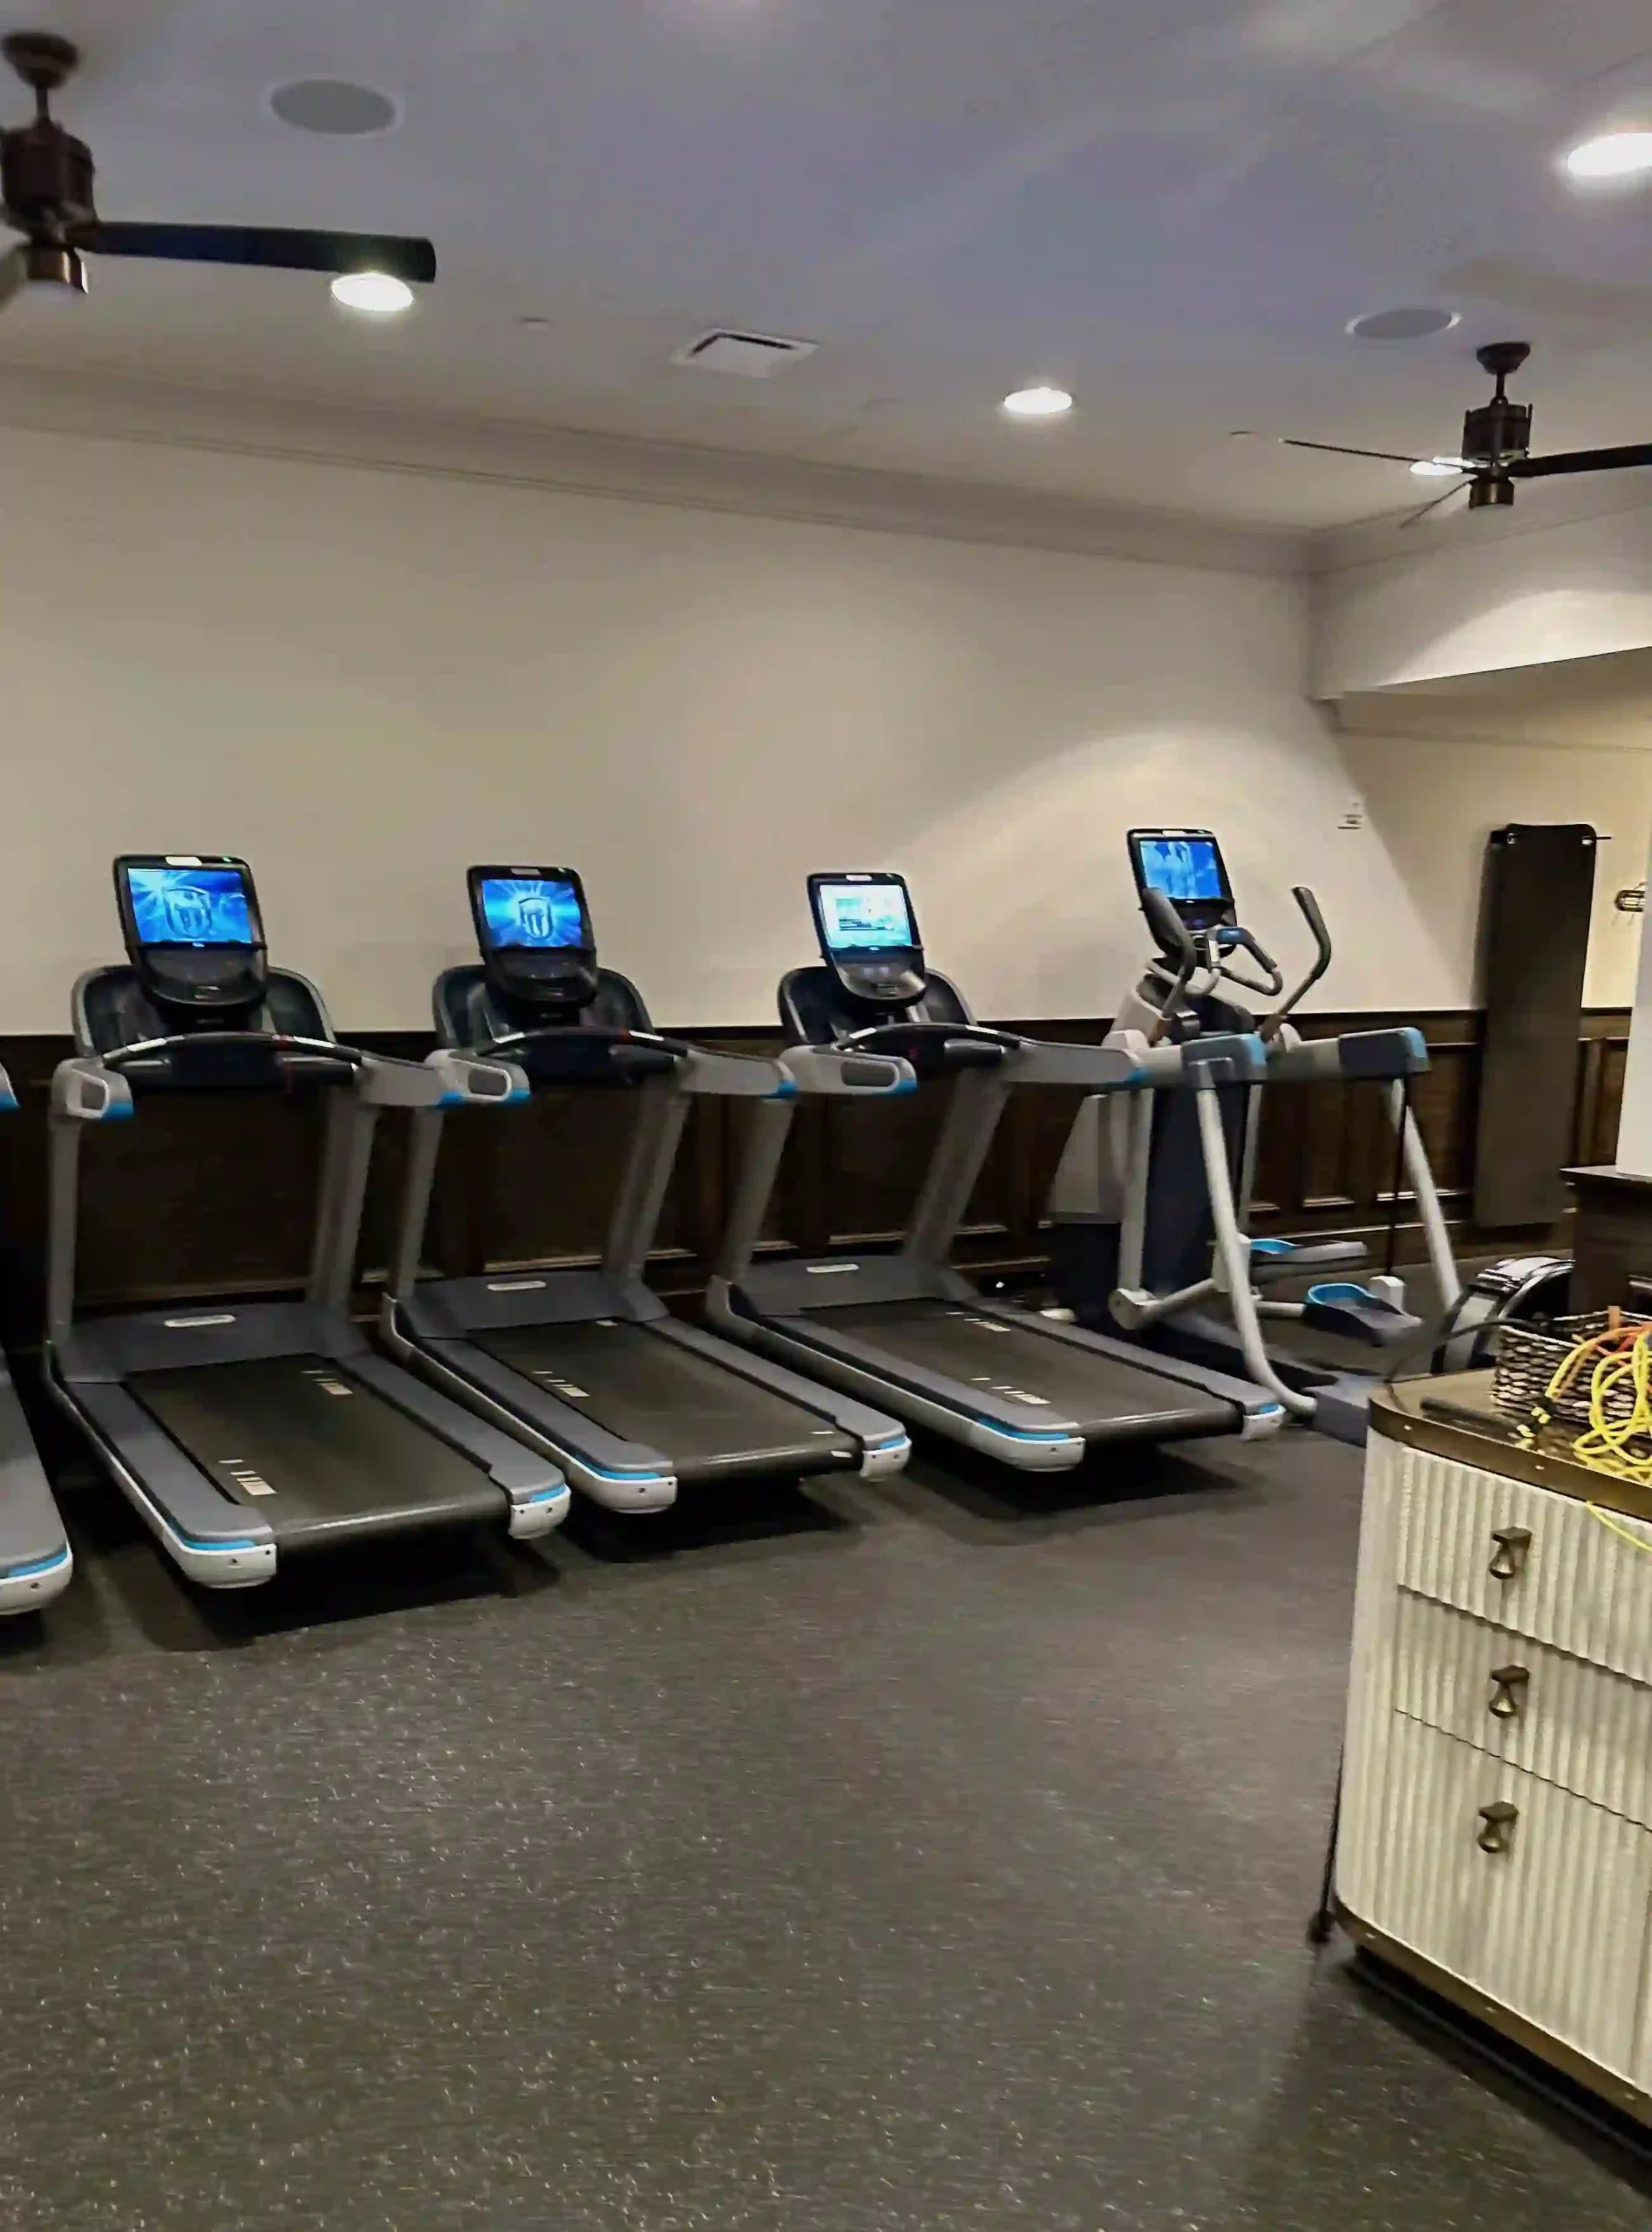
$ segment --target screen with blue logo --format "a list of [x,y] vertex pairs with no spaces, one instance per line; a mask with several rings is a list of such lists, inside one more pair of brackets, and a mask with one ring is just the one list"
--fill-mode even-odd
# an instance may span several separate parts
[[255,945],[257,942],[250,917],[246,881],[239,868],[134,866],[125,868],[137,940],[143,945]]
[[1210,839],[1158,837],[1139,840],[1144,885],[1177,901],[1222,900],[1227,896],[1217,848]]
[[854,952],[914,947],[917,940],[904,888],[900,883],[863,883],[826,882],[817,887],[819,917],[826,948],[834,952]]
[[536,949],[588,947],[593,942],[577,889],[562,880],[487,877],[480,881],[481,908],[487,943],[493,947]]

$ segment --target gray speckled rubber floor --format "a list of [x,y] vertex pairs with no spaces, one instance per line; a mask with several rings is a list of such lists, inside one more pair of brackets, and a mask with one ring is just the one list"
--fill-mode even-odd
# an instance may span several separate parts
[[887,1490],[833,1486],[522,1552],[425,1549],[392,1566],[323,1569],[238,1601],[191,1596],[100,1485],[66,1496],[84,1570],[48,1621],[0,1638],[1,2219],[8,2232],[1644,2232],[1648,2186],[1632,2163],[1388,2010],[1303,1946],[1335,1767],[1356,1518],[1356,1455],[1297,1435],[1253,1452],[1216,1443],[1157,1461],[1118,1501],[1088,1480],[1009,1494],[926,1463]]

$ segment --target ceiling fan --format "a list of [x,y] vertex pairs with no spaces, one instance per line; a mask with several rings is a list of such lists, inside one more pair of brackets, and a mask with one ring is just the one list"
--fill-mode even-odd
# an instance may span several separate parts
[[1508,399],[1506,382],[1518,372],[1531,353],[1529,343],[1506,342],[1486,344],[1476,350],[1477,361],[1496,384],[1492,400],[1465,414],[1460,447],[1451,455],[1428,459],[1288,437],[1272,437],[1284,446],[1336,454],[1402,463],[1427,471],[1459,472],[1458,483],[1413,513],[1402,525],[1412,526],[1466,489],[1469,510],[1513,506],[1517,482],[1553,476],[1652,466],[1652,442],[1531,457],[1532,406]]
[[0,259],[0,308],[31,283],[85,292],[85,254],[313,271],[337,275],[377,272],[412,282],[435,278],[436,255],[429,241],[402,236],[285,228],[109,222],[98,216],[93,197],[94,164],[90,149],[51,116],[49,99],[77,70],[80,53],[71,42],[49,32],[17,32],[0,39],[0,54],[36,95],[36,118],[28,125],[0,131],[0,222],[24,237]]

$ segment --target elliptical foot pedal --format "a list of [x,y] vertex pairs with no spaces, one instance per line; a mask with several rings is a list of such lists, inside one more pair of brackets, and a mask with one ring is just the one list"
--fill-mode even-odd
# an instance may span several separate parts
[[1302,1322],[1309,1327],[1373,1346],[1386,1347],[1401,1343],[1421,1329],[1422,1320],[1363,1286],[1349,1282],[1331,1282],[1311,1287],[1304,1298]]

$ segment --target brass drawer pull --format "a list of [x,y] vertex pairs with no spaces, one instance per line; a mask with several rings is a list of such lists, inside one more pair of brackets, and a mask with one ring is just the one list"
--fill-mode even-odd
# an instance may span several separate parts
[[1519,1577],[1525,1569],[1533,1541],[1532,1532],[1528,1528],[1508,1527],[1492,1530],[1492,1541],[1498,1546],[1490,1562],[1489,1570],[1491,1576],[1501,1582],[1510,1582]]
[[1530,1682],[1530,1671],[1523,1666],[1509,1665],[1492,1671],[1488,1677],[1493,1689],[1487,1708],[1492,1716],[1506,1721],[1521,1718]]
[[1506,1854],[1511,1849],[1514,1827],[1519,1817],[1519,1808],[1508,1801],[1496,1801],[1478,1809],[1481,1826],[1476,1840],[1480,1850],[1492,1855]]

